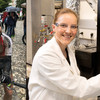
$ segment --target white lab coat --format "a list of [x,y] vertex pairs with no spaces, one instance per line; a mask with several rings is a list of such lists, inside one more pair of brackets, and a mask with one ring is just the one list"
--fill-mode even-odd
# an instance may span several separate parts
[[68,51],[71,65],[70,66],[66,59],[63,55],[59,46],[56,41],[54,37],[53,38],[41,47],[40,48],[37,52],[33,60],[32,68],[29,80],[28,88],[29,90],[29,100],[74,100],[73,98],[77,98],[75,100],[79,100],[79,98],[84,98],[84,100],[89,97],[92,97],[100,95],[100,75],[97,76],[89,79],[88,80],[85,78],[80,76],[80,73],[76,63],[76,60],[74,54],[70,48],[68,46]]

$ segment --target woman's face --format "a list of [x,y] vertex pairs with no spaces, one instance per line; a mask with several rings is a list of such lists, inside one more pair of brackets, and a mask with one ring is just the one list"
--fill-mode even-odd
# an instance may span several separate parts
[[52,27],[54,32],[55,32],[55,36],[56,40],[58,43],[59,44],[65,46],[66,46],[74,39],[77,32],[77,19],[75,15],[70,13],[66,14],[64,14],[60,15],[58,19],[57,20],[55,26],[53,23]]

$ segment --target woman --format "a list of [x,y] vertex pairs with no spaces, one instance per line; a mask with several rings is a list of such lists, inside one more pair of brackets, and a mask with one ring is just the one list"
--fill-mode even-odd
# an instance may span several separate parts
[[80,76],[80,73],[76,63],[76,60],[73,52],[69,46],[68,46],[70,42],[74,39],[77,32],[78,24],[78,18],[76,14],[76,13],[69,9],[65,8],[56,13],[54,21],[54,23],[52,26],[53,30],[55,33],[53,38],[41,47],[40,48],[37,52],[33,60],[32,68],[29,80],[29,100],[75,100],[74,97],[77,100],[81,98],[82,98],[85,100],[88,98],[93,97],[100,95],[100,75],[98,75],[89,79],[87,79],[84,77]]

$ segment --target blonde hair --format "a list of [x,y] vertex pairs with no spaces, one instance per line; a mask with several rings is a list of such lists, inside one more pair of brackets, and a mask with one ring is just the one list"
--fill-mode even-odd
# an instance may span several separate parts
[[56,12],[54,19],[54,23],[53,21],[54,25],[58,19],[60,15],[67,13],[67,14],[70,13],[75,15],[77,19],[77,24],[78,22],[78,15],[72,10],[68,8],[64,8]]

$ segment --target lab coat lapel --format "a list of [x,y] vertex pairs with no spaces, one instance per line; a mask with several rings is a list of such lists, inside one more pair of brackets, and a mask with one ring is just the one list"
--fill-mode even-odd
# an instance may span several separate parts
[[74,74],[79,75],[80,75],[80,72],[77,66],[77,65],[74,53],[73,54],[72,49],[71,51],[68,45],[68,52],[70,60],[70,66],[74,73]]
[[[68,61],[67,61],[62,52],[57,42],[56,43],[56,39],[53,37],[51,41],[55,49],[55,53],[57,53],[57,56],[58,54],[61,59],[64,65],[68,67],[73,74],[75,74],[76,73],[73,68],[72,65],[73,65],[72,61],[73,63],[72,59],[70,59],[71,65],[69,65]],[[73,55],[69,54],[69,58],[73,58],[71,56]],[[68,50],[68,52],[69,52],[69,51]],[[75,70],[76,70],[76,69],[75,68]]]

